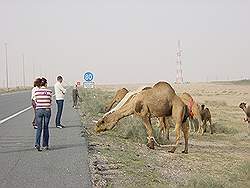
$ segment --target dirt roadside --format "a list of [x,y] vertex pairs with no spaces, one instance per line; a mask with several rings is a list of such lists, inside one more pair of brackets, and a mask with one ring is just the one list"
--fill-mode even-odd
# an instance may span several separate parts
[[[97,135],[94,131],[94,120],[98,120],[102,115],[104,106],[113,96],[114,92],[109,90],[97,89],[89,91],[83,90],[80,91],[83,101],[81,105],[81,112],[82,120],[85,126],[83,134],[87,136],[89,141],[89,162],[92,175],[92,179],[94,187],[237,187],[250,187],[250,154],[249,137],[247,137],[245,126],[241,120],[243,115],[239,108],[233,104],[244,97],[248,100],[249,93],[243,89],[236,88],[229,86],[217,86],[212,93],[210,89],[211,85],[204,87],[200,87],[196,85],[188,91],[200,102],[205,103],[211,110],[217,133],[213,135],[206,133],[206,136],[190,135],[189,154],[187,155],[181,154],[182,144],[177,150],[175,154],[171,154],[167,152],[167,148],[158,148],[151,150],[146,147],[146,135],[145,130],[140,120],[135,118],[129,117],[120,121],[114,130]],[[156,123],[154,130],[156,137],[158,132],[158,126]],[[177,88],[178,92],[186,91],[186,88]],[[174,142],[174,132],[172,132],[170,140]]]

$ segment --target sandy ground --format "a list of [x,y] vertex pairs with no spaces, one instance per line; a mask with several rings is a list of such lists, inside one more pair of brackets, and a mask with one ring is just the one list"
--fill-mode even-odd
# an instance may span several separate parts
[[[89,153],[93,184],[97,187],[237,187],[250,187],[250,139],[247,133],[247,124],[243,122],[244,114],[242,110],[238,107],[239,103],[243,101],[250,103],[250,85],[217,84],[197,83],[198,84],[174,85],[173,86],[177,93],[188,92],[201,104],[205,104],[211,111],[213,123],[216,129],[216,134],[212,135],[207,133],[203,136],[190,133],[189,154],[185,155],[180,153],[184,146],[182,145],[178,148],[175,154],[171,154],[167,152],[168,148],[158,148],[151,150],[146,147],[145,130],[142,125],[140,120],[130,117],[120,121],[114,130],[98,135],[94,133],[94,125],[93,120],[97,120],[102,114],[102,108],[112,97],[116,88],[126,87],[131,89],[139,87],[139,85],[121,86],[99,86],[98,89],[87,93],[83,90],[80,95],[89,102],[83,102],[81,107],[82,113],[82,120],[86,125],[86,131],[82,131],[89,137]],[[170,141],[174,141],[175,134],[172,130]],[[157,125],[155,125],[155,132],[157,132]]]

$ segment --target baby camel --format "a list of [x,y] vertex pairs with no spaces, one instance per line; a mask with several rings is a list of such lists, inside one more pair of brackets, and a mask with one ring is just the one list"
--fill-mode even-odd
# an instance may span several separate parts
[[245,112],[246,118],[245,116],[244,121],[250,123],[250,106],[248,105],[247,107],[247,104],[243,102],[241,103],[240,103],[239,107]]
[[203,104],[201,106],[201,112],[200,110],[201,118],[203,123],[202,125],[203,129],[202,134],[203,136],[204,132],[206,132],[207,121],[209,121],[211,133],[212,135],[214,132],[214,128],[212,124],[211,118],[211,114],[209,109],[204,107],[206,106]]

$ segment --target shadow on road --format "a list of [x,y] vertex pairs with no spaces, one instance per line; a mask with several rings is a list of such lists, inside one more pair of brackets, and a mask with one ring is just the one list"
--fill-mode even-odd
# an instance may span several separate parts
[[[65,144],[67,145],[63,145],[51,146],[49,150],[49,151],[53,151],[65,149],[79,147],[83,145],[81,144]],[[25,149],[19,149],[7,151],[0,151],[1,154],[10,153],[23,152],[27,152],[32,151],[37,152],[35,148],[27,148]],[[22,147],[28,147],[26,146],[19,146]],[[18,145],[17,147],[19,147]]]

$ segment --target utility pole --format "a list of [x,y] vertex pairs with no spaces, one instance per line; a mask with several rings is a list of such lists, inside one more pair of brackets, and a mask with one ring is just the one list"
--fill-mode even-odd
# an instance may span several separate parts
[[33,79],[35,79],[35,66],[34,61],[32,65],[33,65]]
[[24,60],[24,54],[22,54],[22,60],[24,61],[22,61],[23,75],[23,86],[25,89],[25,73]]
[[180,40],[178,40],[177,53],[177,58],[176,62],[177,66],[176,79],[176,83],[179,84],[183,84],[183,73],[182,68],[181,55],[182,51],[181,47]]
[[9,91],[9,86],[8,73],[8,57],[7,59],[8,54],[7,47],[7,43],[5,43],[5,50],[6,54],[5,52],[6,60],[5,58],[6,62],[5,60],[6,66],[6,83],[7,91]]

